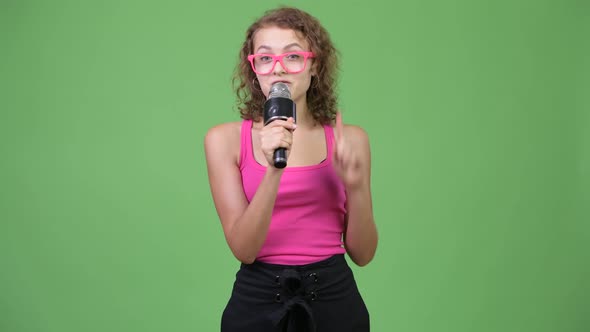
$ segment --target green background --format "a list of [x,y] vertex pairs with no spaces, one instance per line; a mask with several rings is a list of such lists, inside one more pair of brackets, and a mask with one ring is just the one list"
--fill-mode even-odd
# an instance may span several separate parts
[[211,1],[46,1],[0,0],[0,212],[0,332],[83,332],[216,331],[238,266],[225,242],[209,193],[202,142],[207,129],[218,123],[238,120],[230,79],[246,27],[265,10],[280,4],[296,5],[321,19],[342,54],[340,93],[344,121],[367,129],[372,145],[374,212],[380,235],[379,251],[371,265],[353,270],[371,314],[373,331],[589,331],[590,321],[590,4],[582,0],[528,1]]

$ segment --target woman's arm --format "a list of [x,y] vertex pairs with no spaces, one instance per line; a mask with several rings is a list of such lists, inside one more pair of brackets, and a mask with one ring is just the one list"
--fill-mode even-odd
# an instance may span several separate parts
[[[226,240],[234,256],[243,263],[249,264],[254,261],[266,238],[277,193],[280,180],[283,170],[269,166],[251,202],[249,204],[244,193],[239,167],[240,145],[240,123],[228,123],[211,128],[206,135],[204,143],[210,187],[217,212],[221,222]],[[278,146],[290,149],[289,133],[284,133],[279,128],[273,131],[269,129],[265,133],[267,143],[263,150],[274,151]],[[282,124],[278,123],[273,126],[278,127]]]
[[370,180],[371,162],[369,140],[365,131],[358,126],[342,125],[341,118],[338,114],[336,126],[336,142],[334,160],[334,165],[345,185],[347,198],[347,205],[346,226],[344,236],[344,242],[347,252],[355,264],[363,266],[369,263],[374,258],[378,240],[378,236],[373,214]]

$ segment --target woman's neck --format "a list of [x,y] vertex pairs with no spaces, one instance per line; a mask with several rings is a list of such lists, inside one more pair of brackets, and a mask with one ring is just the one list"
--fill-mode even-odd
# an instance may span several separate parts
[[301,102],[303,103],[297,103],[296,112],[296,122],[298,127],[307,128],[311,128],[315,127],[318,123],[317,122],[309,111],[306,104],[306,103]]

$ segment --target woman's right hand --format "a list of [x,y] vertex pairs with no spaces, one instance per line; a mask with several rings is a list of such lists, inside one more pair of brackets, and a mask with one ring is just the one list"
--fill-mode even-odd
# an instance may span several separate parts
[[261,128],[260,135],[261,149],[267,161],[268,165],[274,165],[274,161],[273,158],[275,150],[279,148],[285,148],[287,160],[293,141],[293,131],[295,130],[296,126],[292,117],[290,117],[286,120],[275,120]]

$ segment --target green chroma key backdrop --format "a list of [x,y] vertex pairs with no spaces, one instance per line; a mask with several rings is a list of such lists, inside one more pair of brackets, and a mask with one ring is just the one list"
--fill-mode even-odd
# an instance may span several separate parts
[[344,121],[362,126],[370,135],[373,160],[372,189],[380,242],[375,260],[364,268],[352,268],[371,314],[372,331],[524,332],[586,331],[590,330],[590,2],[573,0],[425,1],[405,0],[393,1],[62,1],[0,0],[0,217],[0,332],[85,332],[216,331],[239,264],[227,248],[209,191],[202,142],[207,129],[221,122],[238,120],[230,79],[246,27],[265,10],[281,4],[298,6],[321,19],[341,52],[340,101]]

